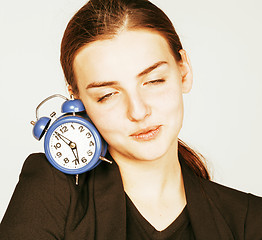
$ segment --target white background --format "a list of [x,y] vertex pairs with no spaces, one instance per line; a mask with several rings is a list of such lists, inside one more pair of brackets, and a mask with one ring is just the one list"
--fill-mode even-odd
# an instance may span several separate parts
[[[262,196],[262,159],[261,155],[262,117],[262,30],[261,0],[222,0],[218,1],[202,0],[186,0],[182,1],[172,0],[153,0],[166,12],[173,22],[185,48],[188,52],[193,66],[194,74],[194,85],[190,94],[185,95],[185,116],[184,125],[180,137],[186,142],[205,156],[209,164],[214,180],[231,187]],[[63,76],[59,61],[60,44],[63,32],[69,19],[86,1],[80,0],[23,0],[5,1],[1,0],[0,17],[0,86],[1,90],[0,99],[1,104],[0,171],[0,219],[2,218],[15,187],[25,158],[32,152],[43,151],[43,139],[40,143],[33,138],[30,121],[35,120],[35,109],[39,102],[48,96],[56,93],[67,94]],[[51,107],[56,104],[52,103],[47,108]]]

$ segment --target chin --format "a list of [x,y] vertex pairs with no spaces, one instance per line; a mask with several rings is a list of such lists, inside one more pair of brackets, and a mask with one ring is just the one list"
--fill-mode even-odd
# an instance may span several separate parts
[[175,134],[171,136],[171,135],[167,136],[162,133],[158,138],[148,141],[137,141],[131,140],[125,141],[121,139],[123,141],[118,141],[113,144],[108,143],[109,147],[109,151],[113,158],[117,161],[117,158],[121,159],[141,161],[156,161],[165,158],[172,158],[176,157],[177,153],[177,137]]
[[152,145],[144,145],[143,147],[134,149],[131,153],[133,159],[143,161],[156,161],[165,158],[174,158],[177,153],[177,147],[174,147],[174,144],[170,144],[169,146],[167,145],[156,145],[158,146]]

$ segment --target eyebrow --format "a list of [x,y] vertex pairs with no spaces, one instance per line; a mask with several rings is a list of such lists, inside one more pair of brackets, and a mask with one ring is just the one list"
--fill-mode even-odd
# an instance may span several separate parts
[[[95,88],[103,87],[108,86],[118,85],[120,83],[116,81],[104,81],[102,82],[94,82],[87,85],[86,89]],[[137,75],[137,78],[139,78],[150,73],[151,72],[162,65],[167,64],[169,64],[165,61],[161,61],[157,62],[151,66],[147,68],[141,72]]]
[[103,82],[94,82],[87,85],[86,89],[93,88],[97,88],[101,87],[110,86],[116,85],[119,83],[116,81],[105,81]]
[[157,62],[151,66],[147,68],[137,75],[138,78],[143,76],[146,75],[162,65],[167,64],[169,64],[165,61],[161,61]]

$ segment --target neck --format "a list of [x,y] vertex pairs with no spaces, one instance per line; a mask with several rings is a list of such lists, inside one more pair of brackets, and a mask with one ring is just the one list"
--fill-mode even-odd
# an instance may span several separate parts
[[151,160],[143,160],[123,158],[110,152],[112,156],[118,164],[122,178],[125,191],[143,217],[153,226],[159,231],[161,231],[171,224],[177,217],[185,206],[186,204],[186,199],[182,175],[178,158],[177,143],[175,148],[174,145],[169,152],[159,159]]
[[122,178],[125,191],[131,199],[151,199],[152,202],[153,198],[156,202],[161,201],[161,199],[171,195],[176,195],[176,197],[184,199],[184,188],[180,165],[179,163],[177,151],[177,145],[173,149],[173,151],[158,159],[154,160],[143,161],[139,160],[127,159],[119,158],[119,156],[112,156],[118,164]]

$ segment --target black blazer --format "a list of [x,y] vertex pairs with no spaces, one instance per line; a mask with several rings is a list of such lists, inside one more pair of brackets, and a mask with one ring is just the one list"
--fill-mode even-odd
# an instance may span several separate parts
[[[74,176],[63,174],[51,166],[47,161],[44,154],[32,154],[26,160],[21,173],[19,182],[16,188],[0,227],[0,240],[8,240],[50,240],[54,239],[77,240],[103,240],[107,239],[120,240],[126,239],[126,208],[125,195],[119,170],[115,161],[112,165],[103,162],[92,171],[79,175],[79,186],[76,186]],[[196,240],[262,240],[262,198],[231,189],[207,180],[197,177],[185,163],[180,158],[186,193],[188,212]]]

